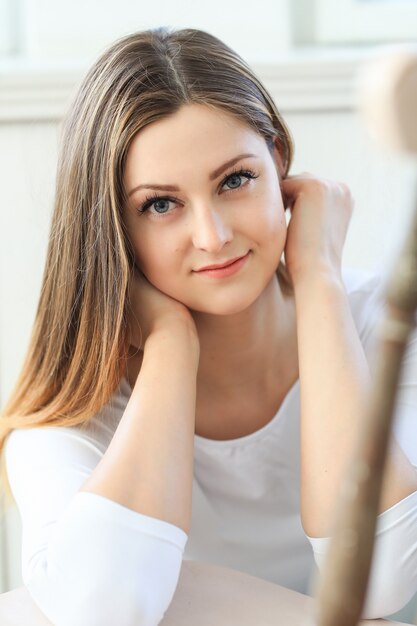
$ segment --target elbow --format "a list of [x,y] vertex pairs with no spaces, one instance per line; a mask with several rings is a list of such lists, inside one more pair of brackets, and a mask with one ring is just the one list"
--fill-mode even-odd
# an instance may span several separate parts
[[[361,620],[387,618],[404,608],[413,597],[417,590],[417,579],[416,556],[412,550],[405,555],[389,553],[389,557],[377,542],[374,551],[365,599],[360,618]],[[326,556],[330,538],[309,538],[313,545],[315,562],[320,573],[325,566]]]
[[[71,624],[64,624],[61,626],[113,626],[118,623],[124,626],[159,626],[173,597],[167,598],[161,589],[139,588],[128,583],[124,585],[115,584],[110,587],[95,586],[77,601],[76,614]],[[61,625],[57,621],[57,626]]]
[[394,566],[391,572],[372,572],[368,583],[368,587],[365,600],[360,619],[373,619],[388,618],[402,609],[408,604],[413,597],[417,589],[408,576],[403,572],[398,572]]
[[177,586],[178,578],[168,581],[161,575],[158,581],[154,578],[150,584],[146,571],[138,572],[136,576],[127,576],[122,572],[117,576],[99,576],[96,571],[79,573],[79,578],[68,577],[59,571],[54,572],[43,564],[42,569],[37,569],[24,583],[37,606],[54,626],[112,626],[119,624],[126,626],[157,626],[162,620],[172,600]]
[[33,578],[26,585],[31,597],[42,612],[55,626],[113,626],[118,623],[127,626],[158,626],[170,604],[175,590],[167,594],[165,589],[142,587],[132,585],[133,581],[125,582],[113,581],[112,585],[96,583],[86,586],[82,589],[56,583],[47,587],[40,585],[39,580]]
[[79,493],[75,497],[54,530],[50,542],[41,550],[36,551],[23,568],[24,582],[34,601],[49,620],[56,626],[113,626],[118,623],[127,626],[158,626],[174,595],[179,579],[186,536],[182,530],[162,521],[142,515],[122,507],[114,502],[88,493]]

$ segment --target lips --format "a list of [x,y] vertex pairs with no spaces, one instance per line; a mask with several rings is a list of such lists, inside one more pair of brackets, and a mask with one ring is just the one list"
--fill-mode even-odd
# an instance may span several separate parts
[[195,270],[198,272],[213,269],[218,269],[226,267],[232,264],[247,255],[243,255],[236,257],[225,262],[221,264],[216,264],[203,267],[198,270]]

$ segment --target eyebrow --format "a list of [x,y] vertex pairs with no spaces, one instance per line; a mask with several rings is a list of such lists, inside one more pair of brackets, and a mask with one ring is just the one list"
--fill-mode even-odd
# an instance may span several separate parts
[[[209,176],[209,180],[211,181],[215,179],[228,167],[232,165],[238,161],[244,158],[252,157],[259,158],[257,155],[249,153],[245,153],[237,156],[231,159],[224,163],[213,171]],[[170,185],[166,185],[147,183],[149,184],[142,184],[135,187],[128,193],[128,198],[135,192],[143,188],[158,189],[164,191],[180,191],[180,188],[178,186]]]

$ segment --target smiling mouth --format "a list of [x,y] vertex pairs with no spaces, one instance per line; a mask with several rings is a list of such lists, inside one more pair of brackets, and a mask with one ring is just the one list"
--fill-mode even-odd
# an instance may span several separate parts
[[198,270],[194,270],[198,272],[210,270],[222,269],[229,266],[245,257],[248,253],[245,254],[230,260],[222,264],[217,264],[204,267]]
[[251,253],[250,249],[247,254],[243,256],[238,258],[226,265],[219,267],[200,270],[194,273],[199,273],[205,276],[213,278],[226,278],[235,274],[241,270],[246,264]]

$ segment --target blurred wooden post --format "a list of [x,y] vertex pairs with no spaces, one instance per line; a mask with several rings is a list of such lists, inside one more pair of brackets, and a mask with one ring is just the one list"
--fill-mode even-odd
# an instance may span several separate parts
[[[390,437],[395,402],[402,361],[409,337],[414,328],[417,308],[417,197],[416,193],[416,209],[402,249],[386,284],[385,297],[388,312],[378,328],[375,372],[368,408],[363,420],[363,429],[358,440],[356,452],[349,471],[341,490],[337,516],[324,569],[316,582],[315,623],[319,626],[356,626],[364,608],[368,580],[370,571],[385,459]],[[359,109],[367,123],[370,134],[386,147],[407,151],[417,157],[417,46],[409,45],[400,48],[374,60],[363,69],[358,82]]]

